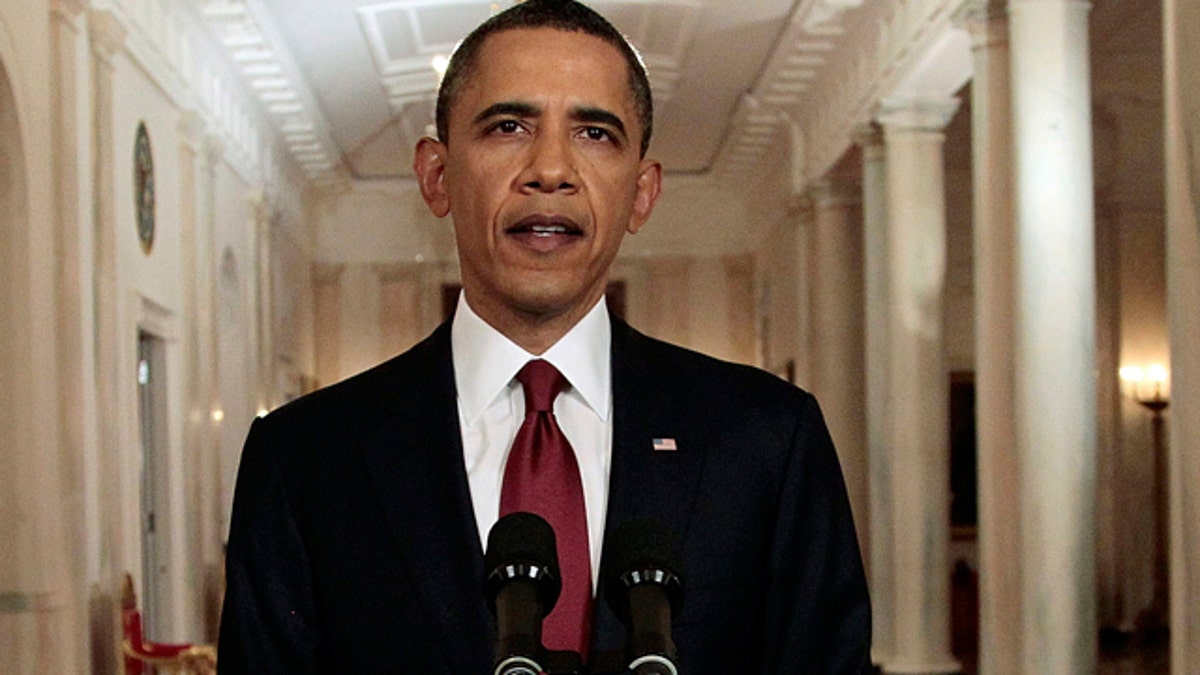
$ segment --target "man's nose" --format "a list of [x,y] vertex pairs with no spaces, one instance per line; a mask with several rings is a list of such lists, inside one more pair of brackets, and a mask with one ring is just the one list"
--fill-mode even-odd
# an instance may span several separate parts
[[522,189],[543,192],[573,191],[577,188],[578,182],[570,139],[548,134],[537,138],[531,147],[527,165],[521,176]]

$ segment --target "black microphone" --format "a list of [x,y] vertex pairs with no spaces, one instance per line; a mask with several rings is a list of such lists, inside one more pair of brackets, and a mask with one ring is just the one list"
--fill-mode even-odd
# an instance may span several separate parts
[[552,609],[561,591],[555,535],[551,526],[539,516],[525,512],[516,512],[499,519],[489,532],[485,563],[484,593],[490,610],[497,619],[498,634],[494,654],[494,675],[537,675],[545,671],[540,662],[544,656],[541,642],[542,620]]
[[651,520],[631,520],[617,526],[606,537],[606,555],[602,571],[608,602],[625,626],[627,631],[626,656],[629,670],[636,675],[678,675],[676,648],[671,636],[672,615],[679,611],[683,598],[679,537],[658,522]]

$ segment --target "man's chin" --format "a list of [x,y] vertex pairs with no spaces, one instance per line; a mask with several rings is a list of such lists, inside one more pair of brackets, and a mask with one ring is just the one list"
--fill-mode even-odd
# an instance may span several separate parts
[[533,319],[551,320],[566,315],[580,317],[592,308],[602,293],[587,291],[583,292],[565,289],[560,286],[543,287],[524,287],[511,298],[511,306],[522,314]]

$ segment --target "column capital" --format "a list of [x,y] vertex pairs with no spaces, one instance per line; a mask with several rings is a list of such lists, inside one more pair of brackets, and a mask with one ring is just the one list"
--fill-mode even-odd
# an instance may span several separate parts
[[204,136],[202,143],[203,154],[206,167],[211,170],[223,159],[225,143],[223,137],[216,133],[209,133]]
[[985,21],[998,18],[1003,18],[1007,16],[1007,0],[967,0],[954,15],[955,22],[964,26],[975,21]]
[[268,227],[276,210],[276,203],[275,196],[272,191],[265,187],[260,187],[249,191],[246,197],[247,202],[252,210],[256,224],[261,228]]
[[957,98],[931,97],[927,98],[886,98],[881,104],[877,119],[886,130],[933,131],[941,132],[954,116],[961,104]]
[[971,37],[972,48],[977,49],[1008,43],[1008,10],[1003,0],[971,0],[964,5],[954,18],[956,24],[967,30]]
[[813,217],[813,200],[811,194],[807,191],[796,192],[789,195],[786,200],[786,211],[788,218],[788,222],[796,226],[803,227],[811,224]]
[[686,275],[692,264],[692,258],[685,256],[669,255],[654,258],[654,264],[649,266],[647,272],[649,277],[676,277]]
[[313,284],[320,286],[325,286],[336,285],[340,283],[340,278],[346,267],[344,263],[329,263],[317,261],[312,263],[312,268]]
[[50,9],[52,16],[60,17],[69,21],[76,18],[88,8],[88,0],[51,0]]
[[1008,0],[1008,5],[1010,8],[1018,6],[1043,5],[1063,5],[1068,6],[1072,5],[1089,11],[1094,3],[1090,0]]
[[199,152],[203,149],[207,124],[203,115],[196,111],[184,109],[180,114],[177,130],[181,141],[194,151]]
[[415,270],[412,264],[408,263],[377,263],[372,265],[372,269],[375,273],[381,283],[385,284],[401,282],[409,280],[413,278]]
[[857,182],[830,178],[824,178],[813,183],[809,190],[814,204],[819,209],[852,206],[861,203],[861,187]]
[[115,14],[106,10],[88,9],[88,28],[93,52],[102,59],[107,61],[124,49],[127,32]]
[[720,257],[722,266],[727,274],[734,273],[742,273],[753,272],[754,264],[752,256],[745,254],[727,254]]
[[851,136],[853,142],[862,151],[864,161],[883,159],[884,152],[884,142],[882,130],[877,123],[865,123],[856,126],[853,130]]
[[878,124],[871,122],[855,125],[852,131],[851,138],[855,145],[861,148],[865,149],[872,146],[881,146],[883,142],[882,132]]

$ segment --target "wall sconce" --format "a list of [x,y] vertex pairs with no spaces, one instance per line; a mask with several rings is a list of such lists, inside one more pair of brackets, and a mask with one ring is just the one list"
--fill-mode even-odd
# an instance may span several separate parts
[[1154,588],[1152,604],[1137,619],[1138,630],[1146,639],[1158,639],[1167,634],[1170,614],[1169,600],[1168,571],[1167,484],[1168,480],[1164,413],[1169,404],[1168,371],[1163,365],[1153,364],[1145,367],[1134,365],[1124,366],[1119,369],[1119,375],[1126,388],[1127,395],[1151,413],[1154,473],[1155,525]]
[[1156,415],[1160,415],[1169,406],[1168,375],[1167,368],[1160,364],[1153,364],[1148,366],[1130,365],[1124,366],[1119,369],[1119,376],[1125,386],[1126,394],[1132,399]]

